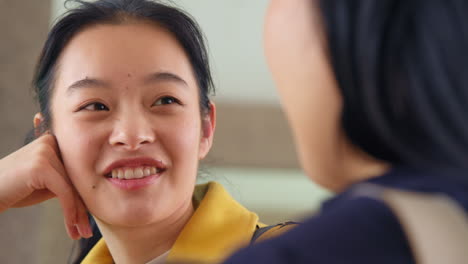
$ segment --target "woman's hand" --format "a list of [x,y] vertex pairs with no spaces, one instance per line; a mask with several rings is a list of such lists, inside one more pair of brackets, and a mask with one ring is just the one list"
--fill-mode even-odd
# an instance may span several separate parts
[[54,136],[50,134],[45,134],[22,148],[0,160],[0,212],[4,211],[12,207],[21,207],[33,205],[44,201],[54,197],[58,198],[63,210],[67,232],[72,239],[86,238],[92,236],[91,230],[87,215],[87,211],[81,199],[75,190],[71,183],[59,156],[58,146]]

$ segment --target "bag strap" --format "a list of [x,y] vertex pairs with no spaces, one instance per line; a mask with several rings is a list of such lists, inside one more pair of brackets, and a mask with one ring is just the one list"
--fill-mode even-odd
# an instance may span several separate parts
[[441,263],[460,264],[468,262],[468,220],[467,215],[464,210],[453,200],[447,196],[442,194],[430,194],[392,189],[370,184],[360,184],[359,189],[361,190],[359,195],[364,195],[370,197],[379,199],[385,202],[393,212],[398,219],[406,235],[417,264],[437,264]]
[[257,242],[280,234],[294,227],[299,224],[299,223],[291,221],[286,221],[288,222],[278,223],[280,224],[271,225],[263,227],[259,227],[258,225],[253,235],[250,243],[252,244]]

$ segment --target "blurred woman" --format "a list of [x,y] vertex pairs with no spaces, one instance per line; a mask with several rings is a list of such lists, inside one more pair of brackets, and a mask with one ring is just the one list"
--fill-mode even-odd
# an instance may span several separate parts
[[461,0],[418,0],[410,1],[388,0],[377,1],[371,0],[271,0],[266,22],[265,45],[267,59],[293,132],[302,167],[311,179],[339,195],[324,204],[321,213],[301,226],[281,237],[244,250],[225,263],[415,263],[414,254],[400,223],[392,210],[381,200],[355,194],[353,190],[365,183],[392,188],[447,196],[466,211],[468,207],[468,81],[466,71],[468,67],[468,2]]

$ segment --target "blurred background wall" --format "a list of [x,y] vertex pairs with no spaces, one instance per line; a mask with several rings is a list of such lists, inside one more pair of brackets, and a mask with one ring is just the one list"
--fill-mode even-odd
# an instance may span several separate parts
[[[214,180],[223,183],[233,196],[249,209],[256,211],[265,223],[274,223],[289,220],[299,221],[305,216],[312,213],[329,193],[310,182],[299,169],[289,129],[280,108],[274,85],[265,63],[262,46],[262,26],[268,0],[172,0],[174,4],[188,11],[200,24],[207,37],[217,92],[213,99],[218,107],[218,122],[213,149],[201,168],[200,182]],[[33,69],[50,25],[65,11],[63,0],[22,0],[18,1],[0,0],[0,32],[2,37],[0,43],[0,158],[20,147],[27,131],[31,128],[33,115],[37,110],[30,87]],[[0,263],[66,263],[72,244],[66,236],[60,209],[55,200],[34,207],[10,210],[0,214]]]
[[[22,0],[18,1],[0,0],[0,136],[0,158],[20,147],[27,132],[32,126],[33,113],[36,112],[36,106],[33,102],[30,82],[35,62],[40,52],[41,44],[45,40],[49,25],[52,3],[47,0]],[[0,263],[37,263],[41,244],[45,244],[45,237],[41,237],[41,225],[44,205],[22,209],[12,209],[0,214]],[[62,227],[59,234],[66,230]]]

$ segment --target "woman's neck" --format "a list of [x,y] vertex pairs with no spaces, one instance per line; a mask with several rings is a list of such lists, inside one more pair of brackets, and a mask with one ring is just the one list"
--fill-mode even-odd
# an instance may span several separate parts
[[339,174],[344,176],[344,180],[337,185],[336,191],[340,192],[344,190],[353,184],[359,182],[363,181],[382,175],[390,169],[391,165],[387,163],[370,156],[370,155],[353,145],[349,141],[343,144],[341,160],[342,162],[342,170]]
[[192,203],[186,204],[170,217],[162,221],[148,225],[136,227],[128,227],[114,226],[104,223],[97,218],[96,221],[106,242],[108,248],[115,262],[119,264],[136,263],[146,263],[159,256],[171,249],[181,231],[192,215],[194,211]]

